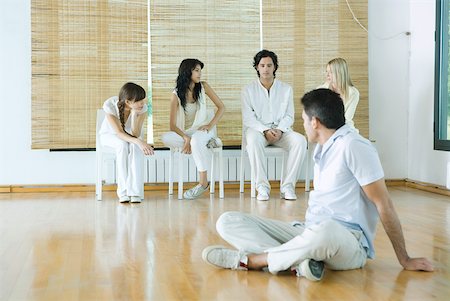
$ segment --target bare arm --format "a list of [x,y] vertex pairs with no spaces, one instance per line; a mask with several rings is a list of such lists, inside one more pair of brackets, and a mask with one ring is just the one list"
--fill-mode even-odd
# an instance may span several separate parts
[[[152,155],[153,153],[153,147],[140,139],[129,135],[124,131],[122,127],[119,119],[115,116],[110,114],[106,114],[106,117],[108,121],[116,133],[119,138],[127,142],[136,144],[143,151],[145,155]],[[147,114],[142,114],[145,115]]]
[[399,262],[406,270],[412,270],[433,271],[434,269],[432,263],[425,258],[410,258],[407,252],[404,238],[400,222],[386,187],[384,179],[381,179],[372,183],[362,187],[367,197],[375,204],[384,228],[392,244]]
[[344,104],[345,110],[345,120],[348,121],[353,120],[359,101],[359,92],[355,87],[353,95],[347,99]]
[[191,153],[190,142],[191,138],[187,135],[185,133],[183,130],[176,126],[177,119],[177,115],[179,103],[178,98],[173,92],[172,94],[170,104],[170,130],[176,133],[181,136],[184,140],[184,144],[182,152],[185,153],[189,154]]
[[206,94],[213,102],[216,105],[217,109],[215,115],[208,125],[199,127],[199,130],[205,129],[209,131],[209,130],[215,126],[222,117],[225,111],[225,107],[223,103],[212,88],[211,88],[207,82],[202,82]]
[[131,134],[135,136],[136,137],[140,137],[141,135],[142,128],[145,120],[148,116],[148,114],[146,113],[138,114],[138,112],[134,111],[132,111],[131,114],[133,114],[133,122],[131,128]]

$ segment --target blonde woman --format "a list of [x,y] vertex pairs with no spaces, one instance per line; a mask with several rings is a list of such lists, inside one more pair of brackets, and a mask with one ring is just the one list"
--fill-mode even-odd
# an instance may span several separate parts
[[339,94],[342,99],[344,104],[345,116],[346,124],[350,126],[355,129],[353,120],[359,100],[359,92],[353,85],[350,76],[347,63],[344,58],[334,58],[327,63],[326,70],[326,82],[317,88],[327,88]]

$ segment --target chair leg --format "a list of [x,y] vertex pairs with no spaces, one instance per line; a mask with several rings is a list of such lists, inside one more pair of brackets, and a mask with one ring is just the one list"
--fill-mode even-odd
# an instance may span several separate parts
[[255,176],[253,168],[251,168],[251,198],[255,198],[256,196],[256,189]]
[[[239,175],[240,177],[240,193],[244,193],[244,177],[245,157],[245,150],[243,149],[242,148],[241,152],[240,173]],[[243,148],[243,146],[241,147]]]
[[180,151],[179,153],[179,159],[178,161],[179,165],[178,174],[179,172],[178,179],[178,198],[179,200],[183,199],[183,183],[184,165],[184,156]]
[[[280,177],[280,191],[283,185],[283,176],[285,168],[286,161],[284,160],[288,160],[287,159],[285,155],[285,153],[283,150],[282,155],[282,163]],[[294,188],[295,190],[295,187]]]
[[307,148],[306,162],[305,164],[306,168],[305,173],[305,191],[308,192],[310,191],[310,165],[312,158],[312,154],[311,147],[308,143]]
[[169,195],[173,195],[173,167],[174,157],[174,153],[173,149],[170,149],[169,164]]
[[219,196],[222,200],[224,197],[224,189],[223,172],[223,152],[221,148],[218,154],[219,156],[219,192]]
[[101,201],[102,199],[102,168],[103,170],[102,163],[103,159],[101,155],[99,154],[97,154],[97,170],[96,189],[96,197],[98,201]]
[[210,171],[210,194],[214,194],[215,190],[215,165],[216,151],[214,150],[212,150],[211,166]]

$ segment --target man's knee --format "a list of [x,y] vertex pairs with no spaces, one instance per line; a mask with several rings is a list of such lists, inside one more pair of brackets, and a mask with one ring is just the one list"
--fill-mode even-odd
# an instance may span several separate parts
[[229,211],[222,214],[221,215],[218,219],[216,223],[216,229],[219,234],[223,237],[228,231],[237,226],[240,222],[241,221],[245,219],[245,214],[241,212],[233,211]]
[[307,143],[305,136],[302,135],[298,133],[294,132],[292,136],[292,138],[291,142],[293,146],[303,149],[306,149]]
[[340,235],[336,235],[339,230],[340,232],[342,226],[335,221],[330,219],[317,224],[308,228],[313,232],[312,239],[312,243],[319,245],[325,245],[334,244],[335,237],[337,240]]

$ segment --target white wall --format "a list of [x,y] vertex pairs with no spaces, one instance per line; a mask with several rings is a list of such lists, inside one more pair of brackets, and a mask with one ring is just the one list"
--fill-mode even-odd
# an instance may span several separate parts
[[31,37],[30,0],[1,0],[0,5],[0,103],[1,110],[0,119],[0,185],[19,184],[51,184],[74,183],[94,183],[95,167],[95,159],[94,152],[78,152],[56,153],[43,150],[31,150]]
[[[450,158],[449,153],[432,150],[433,87],[434,45],[432,34],[434,30],[434,0],[369,0],[369,26],[372,34],[369,38],[369,67],[370,135],[376,142],[387,178],[408,178],[441,185],[445,185],[446,163]],[[0,107],[0,185],[35,184],[94,183],[94,175],[95,157],[93,152],[82,152],[52,153],[40,150],[31,150],[31,47],[30,0],[1,0],[0,5]],[[403,31],[412,31],[412,36],[400,35],[393,39],[381,40],[372,36],[387,37]]]
[[435,9],[435,0],[412,0],[410,9],[411,21],[411,49],[410,68],[411,72],[409,89],[410,93],[410,97],[408,123],[408,147],[409,151],[408,166],[408,178],[414,179],[420,181],[442,185],[446,184],[447,165],[446,162],[450,160],[450,152],[438,151],[433,150],[434,95],[434,61]]
[[370,138],[375,141],[385,172],[386,178],[407,178],[407,121],[409,68],[408,70],[409,36],[400,33],[409,31],[409,0],[370,0],[369,6],[369,98]]

